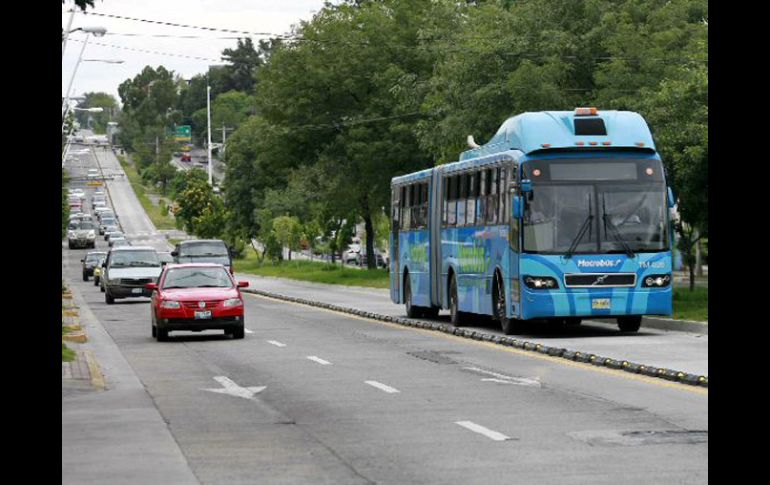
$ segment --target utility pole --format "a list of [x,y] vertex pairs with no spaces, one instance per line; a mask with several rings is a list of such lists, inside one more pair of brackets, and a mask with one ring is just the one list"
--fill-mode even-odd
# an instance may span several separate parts
[[211,87],[207,85],[207,103],[208,125],[208,141],[207,145],[208,159],[208,179],[209,185],[213,186],[212,163],[211,128],[211,120],[210,99],[210,95]]
[[220,152],[220,160],[224,158],[225,147],[226,143],[226,132],[227,130],[231,130],[235,129],[233,128],[226,127],[224,121],[221,129],[222,133],[222,146]]
[[159,138],[156,136],[155,144],[156,148],[156,164],[159,164]]

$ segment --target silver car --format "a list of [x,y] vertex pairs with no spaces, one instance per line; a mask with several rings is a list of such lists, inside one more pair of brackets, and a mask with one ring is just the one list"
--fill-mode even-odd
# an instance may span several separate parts
[[152,292],[144,287],[148,283],[156,283],[161,272],[161,264],[154,248],[147,246],[130,246],[126,247],[113,248],[108,254],[102,273],[101,282],[104,286],[106,304],[113,304],[115,299],[133,297],[150,297]]

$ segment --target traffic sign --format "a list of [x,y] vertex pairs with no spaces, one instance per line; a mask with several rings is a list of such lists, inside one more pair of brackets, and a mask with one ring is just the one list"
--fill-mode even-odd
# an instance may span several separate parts
[[182,125],[180,126],[176,126],[175,140],[178,142],[191,142],[191,125]]

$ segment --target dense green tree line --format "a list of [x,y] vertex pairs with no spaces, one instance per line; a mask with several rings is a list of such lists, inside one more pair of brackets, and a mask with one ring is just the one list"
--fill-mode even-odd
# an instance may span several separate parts
[[[174,80],[173,74],[148,68],[120,90],[132,143],[143,133],[172,119],[193,124],[198,140],[205,132],[206,75],[212,88],[215,129],[224,124],[238,129],[228,137],[221,230],[233,237],[268,239],[277,237],[274,221],[281,216],[280,234],[295,234],[294,219],[301,227],[302,238],[339,247],[357,219],[365,223],[369,255],[388,209],[391,177],[456,160],[469,133],[482,143],[489,139],[507,117],[526,111],[570,109],[579,106],[638,111],[648,120],[678,200],[682,221],[678,226],[686,257],[697,237],[707,236],[708,148],[708,8],[706,0],[481,0],[461,2],[450,0],[351,0],[323,7],[312,19],[297,26],[292,39],[254,44],[247,40],[222,53],[226,63],[188,81]],[[150,91],[145,88],[150,77],[158,79]]]

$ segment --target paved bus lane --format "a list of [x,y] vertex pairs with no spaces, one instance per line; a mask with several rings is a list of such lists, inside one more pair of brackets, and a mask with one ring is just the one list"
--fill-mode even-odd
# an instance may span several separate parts
[[[253,476],[260,476],[260,483],[312,482],[317,483],[509,483],[512,476],[523,482],[562,483],[567,480],[579,483],[703,482],[707,465],[707,395],[601,374],[592,370],[505,352],[482,344],[416,329],[410,329],[254,296],[246,296],[246,327],[252,331],[244,340],[232,340],[214,332],[171,334],[171,342],[159,343],[150,337],[148,299],[119,300],[115,305],[106,305],[98,288],[78,280],[79,251],[64,251],[71,258],[67,276],[127,359],[156,405],[200,482],[253,483]],[[208,391],[222,386],[215,378],[222,376],[241,387],[266,387],[251,399]],[[399,390],[393,394],[368,382]],[[655,443],[656,436],[667,436],[668,442]],[[633,436],[647,437],[634,443]]]

